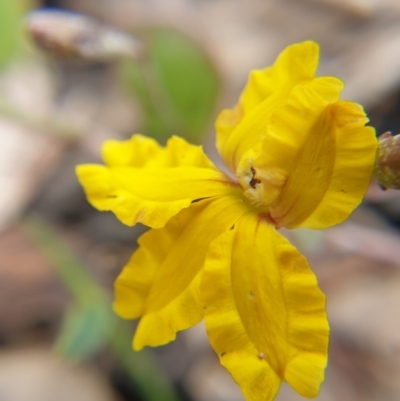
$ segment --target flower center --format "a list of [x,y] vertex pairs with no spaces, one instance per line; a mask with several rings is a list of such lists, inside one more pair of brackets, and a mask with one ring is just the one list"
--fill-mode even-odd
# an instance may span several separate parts
[[279,168],[271,168],[255,167],[253,158],[247,158],[246,160],[242,160],[237,170],[237,177],[244,191],[244,195],[256,209],[260,209],[263,213],[267,212],[268,213],[270,205],[278,198],[287,179],[287,172]]

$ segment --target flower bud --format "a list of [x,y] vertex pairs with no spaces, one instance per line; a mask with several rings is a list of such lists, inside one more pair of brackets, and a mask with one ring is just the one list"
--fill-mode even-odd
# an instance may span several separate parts
[[379,137],[379,144],[376,163],[374,172],[374,176],[378,182],[382,189],[392,188],[393,189],[400,189],[400,135],[392,136],[390,132],[387,132]]

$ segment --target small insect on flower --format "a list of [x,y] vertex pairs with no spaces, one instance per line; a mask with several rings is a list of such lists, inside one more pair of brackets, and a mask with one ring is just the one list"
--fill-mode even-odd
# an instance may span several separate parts
[[35,42],[38,46],[58,57],[71,58],[77,58],[92,61],[106,61],[121,58],[131,58],[136,59],[141,56],[142,50],[142,46],[140,42],[131,35],[101,23],[88,16],[58,9],[45,9],[34,10],[26,17],[26,26],[28,31]]

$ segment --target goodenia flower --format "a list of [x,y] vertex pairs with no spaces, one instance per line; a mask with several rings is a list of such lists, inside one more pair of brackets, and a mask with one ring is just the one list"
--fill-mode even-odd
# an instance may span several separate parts
[[279,227],[322,229],[343,222],[360,203],[366,191],[373,170],[377,146],[374,129],[365,125],[368,120],[362,108],[356,103],[339,100],[343,82],[333,77],[315,77],[319,51],[316,43],[310,41],[290,46],[281,53],[272,67],[252,73],[237,106],[220,114],[217,120],[217,149],[231,172],[226,173],[216,168],[199,147],[173,136],[163,148],[152,139],[137,135],[126,141],[107,140],[102,150],[105,165],[81,165],[76,170],[90,203],[99,210],[112,211],[124,223],[130,226],[140,222],[154,229],[139,238],[139,246],[115,283],[115,311],[123,318],[140,319],[133,342],[134,350],[167,343],[175,338],[177,332],[195,325],[204,319],[209,339],[222,364],[231,374],[248,401],[273,400],[282,381],[287,381],[301,396],[314,397],[318,393],[326,365],[329,330],[325,309],[325,298],[305,258],[278,231]]

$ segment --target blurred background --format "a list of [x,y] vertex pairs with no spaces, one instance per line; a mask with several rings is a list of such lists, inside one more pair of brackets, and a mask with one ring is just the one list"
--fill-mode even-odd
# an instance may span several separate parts
[[[343,98],[363,103],[379,135],[387,130],[400,132],[400,2],[394,0],[34,0],[0,0],[0,401],[94,400],[99,401],[241,401],[240,392],[211,350],[202,325],[180,334],[173,344],[135,354],[130,348],[135,323],[120,321],[111,311],[113,282],[135,247],[144,227],[126,228],[110,214],[97,212],[88,205],[73,172],[77,163],[99,161],[101,143],[108,138],[126,138],[136,131],[154,137],[163,144],[172,133],[203,144],[216,163],[220,163],[215,150],[213,122],[219,110],[234,105],[251,69],[267,67],[287,44],[307,39],[319,41],[322,52],[319,75],[336,75],[346,82]],[[394,190],[383,191],[373,182],[363,204],[345,224],[322,232],[299,230],[286,233],[307,256],[327,297],[332,330],[328,374],[318,401],[400,400],[400,194]],[[286,386],[282,386],[278,401],[302,400]],[[45,11],[43,7],[61,7],[65,13]],[[68,11],[83,13],[81,17]]]

